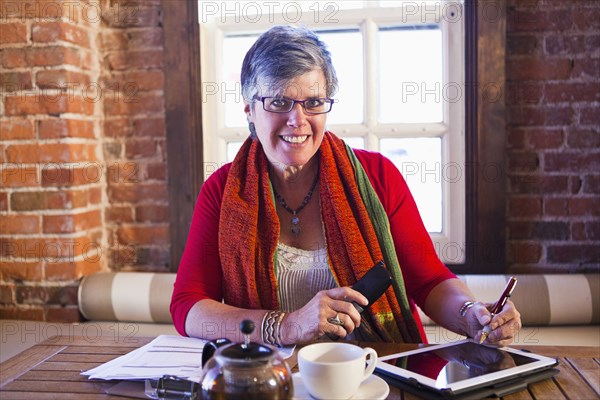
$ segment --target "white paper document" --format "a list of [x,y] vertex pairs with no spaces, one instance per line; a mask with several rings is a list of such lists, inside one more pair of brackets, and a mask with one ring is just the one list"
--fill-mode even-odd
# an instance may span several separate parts
[[[161,335],[148,344],[122,356],[82,373],[92,379],[119,380],[157,379],[165,375],[172,375],[187,379],[198,381],[202,374],[202,351],[204,346],[208,341],[200,339],[171,335]],[[279,349],[282,358],[287,358],[292,355],[294,347]]]

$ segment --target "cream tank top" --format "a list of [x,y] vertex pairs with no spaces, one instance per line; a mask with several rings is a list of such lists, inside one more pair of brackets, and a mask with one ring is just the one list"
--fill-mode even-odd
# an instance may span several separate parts
[[280,309],[287,312],[292,312],[304,306],[321,290],[327,290],[338,286],[329,267],[327,259],[327,253],[325,248],[314,250],[305,250],[296,248],[279,243],[277,248],[278,254],[278,268],[276,277],[278,282],[278,293],[280,301]]

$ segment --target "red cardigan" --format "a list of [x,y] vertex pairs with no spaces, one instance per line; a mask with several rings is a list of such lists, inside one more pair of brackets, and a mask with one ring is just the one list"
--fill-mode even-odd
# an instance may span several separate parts
[[[431,289],[442,281],[457,277],[438,259],[429,235],[425,228],[417,209],[416,204],[402,175],[391,161],[379,153],[362,150],[355,150],[357,157],[363,166],[389,218],[391,232],[402,271],[411,308],[420,330],[423,341],[426,342],[426,337],[414,303],[422,307]],[[170,308],[175,327],[180,334],[185,335],[185,321],[190,308],[199,301],[207,298],[222,301],[224,287],[218,249],[218,231],[221,203],[226,181],[231,164],[229,163],[220,168],[210,176],[202,186],[195,208],[187,243],[179,266]]]

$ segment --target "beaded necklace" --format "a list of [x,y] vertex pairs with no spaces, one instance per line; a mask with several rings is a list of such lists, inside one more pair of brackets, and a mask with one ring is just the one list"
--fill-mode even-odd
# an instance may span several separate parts
[[310,201],[319,178],[319,171],[318,169],[314,180],[310,189],[307,194],[304,198],[300,206],[295,210],[289,207],[286,202],[280,194],[273,187],[273,191],[276,199],[283,208],[292,215],[291,223],[292,223],[291,231],[294,236],[298,237],[301,232],[300,225],[300,221],[298,215],[303,209]]

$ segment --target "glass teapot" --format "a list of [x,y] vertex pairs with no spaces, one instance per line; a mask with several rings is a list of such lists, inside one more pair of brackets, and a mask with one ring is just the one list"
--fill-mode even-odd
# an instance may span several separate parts
[[261,399],[293,399],[293,382],[290,369],[276,349],[266,345],[250,342],[249,335],[254,331],[255,323],[249,320],[243,320],[240,325],[240,329],[244,335],[246,341],[241,344],[232,344],[228,339],[221,339],[211,342],[204,347],[202,359],[203,363],[203,370],[200,382],[200,399]]

